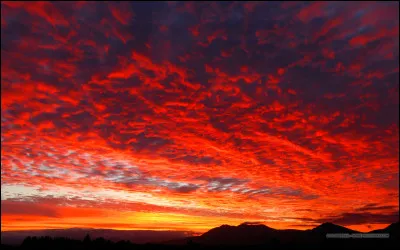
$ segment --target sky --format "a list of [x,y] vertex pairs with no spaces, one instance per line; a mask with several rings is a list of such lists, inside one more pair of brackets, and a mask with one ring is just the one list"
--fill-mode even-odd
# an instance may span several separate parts
[[244,222],[259,222],[274,228],[309,229],[327,221],[361,231],[383,228],[399,218],[399,2],[393,2],[61,2],[1,2],[1,231],[13,230],[82,227],[120,229],[183,230],[200,233],[223,224],[237,225]]

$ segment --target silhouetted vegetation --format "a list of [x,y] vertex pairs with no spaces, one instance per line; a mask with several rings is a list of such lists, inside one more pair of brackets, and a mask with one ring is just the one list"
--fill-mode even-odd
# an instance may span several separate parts
[[65,238],[37,237],[27,237],[19,247],[14,247],[2,245],[2,249],[33,249],[37,250],[52,249],[114,249],[118,250],[151,249],[304,249],[361,249],[395,249],[399,242],[391,240],[353,239],[349,239],[323,240],[322,242],[306,243],[293,242],[283,243],[277,238],[273,238],[268,242],[264,244],[249,246],[214,246],[204,245],[197,243],[192,240],[188,240],[187,244],[181,245],[147,244],[135,244],[125,240],[114,242],[101,238],[97,238],[92,240],[88,236],[82,241]]

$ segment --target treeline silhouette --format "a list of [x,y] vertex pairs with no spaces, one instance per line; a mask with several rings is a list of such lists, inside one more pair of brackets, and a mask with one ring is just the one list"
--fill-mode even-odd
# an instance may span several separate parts
[[92,249],[114,249],[118,250],[129,249],[176,249],[176,246],[172,246],[153,244],[136,244],[126,240],[122,240],[115,242],[100,237],[92,240],[90,236],[87,234],[83,240],[76,240],[64,237],[51,237],[47,236],[37,237],[26,237],[20,246],[12,246],[2,245],[2,249],[35,249],[39,250],[50,249]]
[[63,237],[55,237],[53,238],[48,236],[38,237],[27,237],[20,246],[12,246],[2,245],[2,249],[33,249],[37,250],[52,249],[101,249],[111,249],[120,250],[124,249],[128,250],[143,249],[222,249],[361,249],[396,249],[394,242],[378,242],[375,240],[329,240],[327,239],[321,242],[315,242],[311,244],[299,244],[299,242],[282,242],[276,238],[272,238],[270,241],[260,245],[232,246],[216,246],[204,245],[194,242],[190,239],[187,240],[186,244],[180,245],[156,244],[152,243],[142,244],[136,244],[126,240],[115,242],[100,237],[92,240],[88,234],[83,240],[76,240]]

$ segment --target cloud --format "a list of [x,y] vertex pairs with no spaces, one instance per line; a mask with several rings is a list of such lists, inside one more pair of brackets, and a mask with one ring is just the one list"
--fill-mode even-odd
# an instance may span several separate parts
[[399,215],[398,211],[393,213],[387,214],[375,214],[366,212],[362,213],[345,213],[341,215],[342,216],[333,220],[333,223],[335,223],[343,225],[353,225],[371,223],[389,224],[395,222],[399,220]]
[[[158,207],[169,203],[176,207],[173,213],[196,207],[198,216],[212,214],[237,216],[249,221],[267,220],[282,229],[291,222],[270,220],[277,217],[288,217],[299,208],[298,217],[311,218],[328,217],[332,214],[384,211],[399,205],[391,202],[398,194],[398,129],[399,125],[398,70],[398,3],[381,2],[349,3],[294,3],[289,2],[233,3],[71,3],[53,2],[27,3],[2,2],[1,34],[2,38],[1,101],[2,187],[22,186],[26,189],[11,189],[1,198],[43,196],[49,190],[66,195],[71,188],[81,198],[89,195],[78,191],[88,188],[96,199],[106,192],[119,195],[121,205],[139,200],[153,209],[152,213],[168,212]],[[211,220],[201,224],[203,229],[212,224]],[[372,218],[364,213],[356,219]],[[369,203],[376,203],[375,207],[362,207]]]
[[38,204],[33,203],[27,204],[19,202],[6,200],[2,200],[1,203],[1,211],[2,215],[5,214],[12,215],[27,216],[25,215],[32,216],[53,217],[57,217],[59,216],[56,209],[54,207]]
[[347,212],[340,214],[336,216],[330,216],[322,218],[317,219],[313,218],[299,218],[289,217],[286,219],[293,219],[298,220],[304,222],[308,222],[312,224],[319,224],[329,222],[340,225],[345,226],[363,225],[370,224],[390,224],[398,221],[399,217],[399,211],[390,212],[374,213],[361,211],[359,212]]
[[394,210],[398,207],[396,206],[379,206],[379,204],[377,204],[371,203],[357,209],[357,211],[363,211],[361,212],[368,211],[385,210]]

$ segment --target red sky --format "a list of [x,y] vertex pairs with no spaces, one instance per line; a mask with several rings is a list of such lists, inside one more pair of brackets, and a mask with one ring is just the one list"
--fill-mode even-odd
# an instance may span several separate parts
[[399,171],[399,2],[205,2],[201,3],[189,2],[1,2],[1,230],[84,227],[123,229],[187,230],[202,232],[222,224],[236,225],[246,221],[258,221],[275,228],[310,228],[327,221],[365,232],[398,221]]

